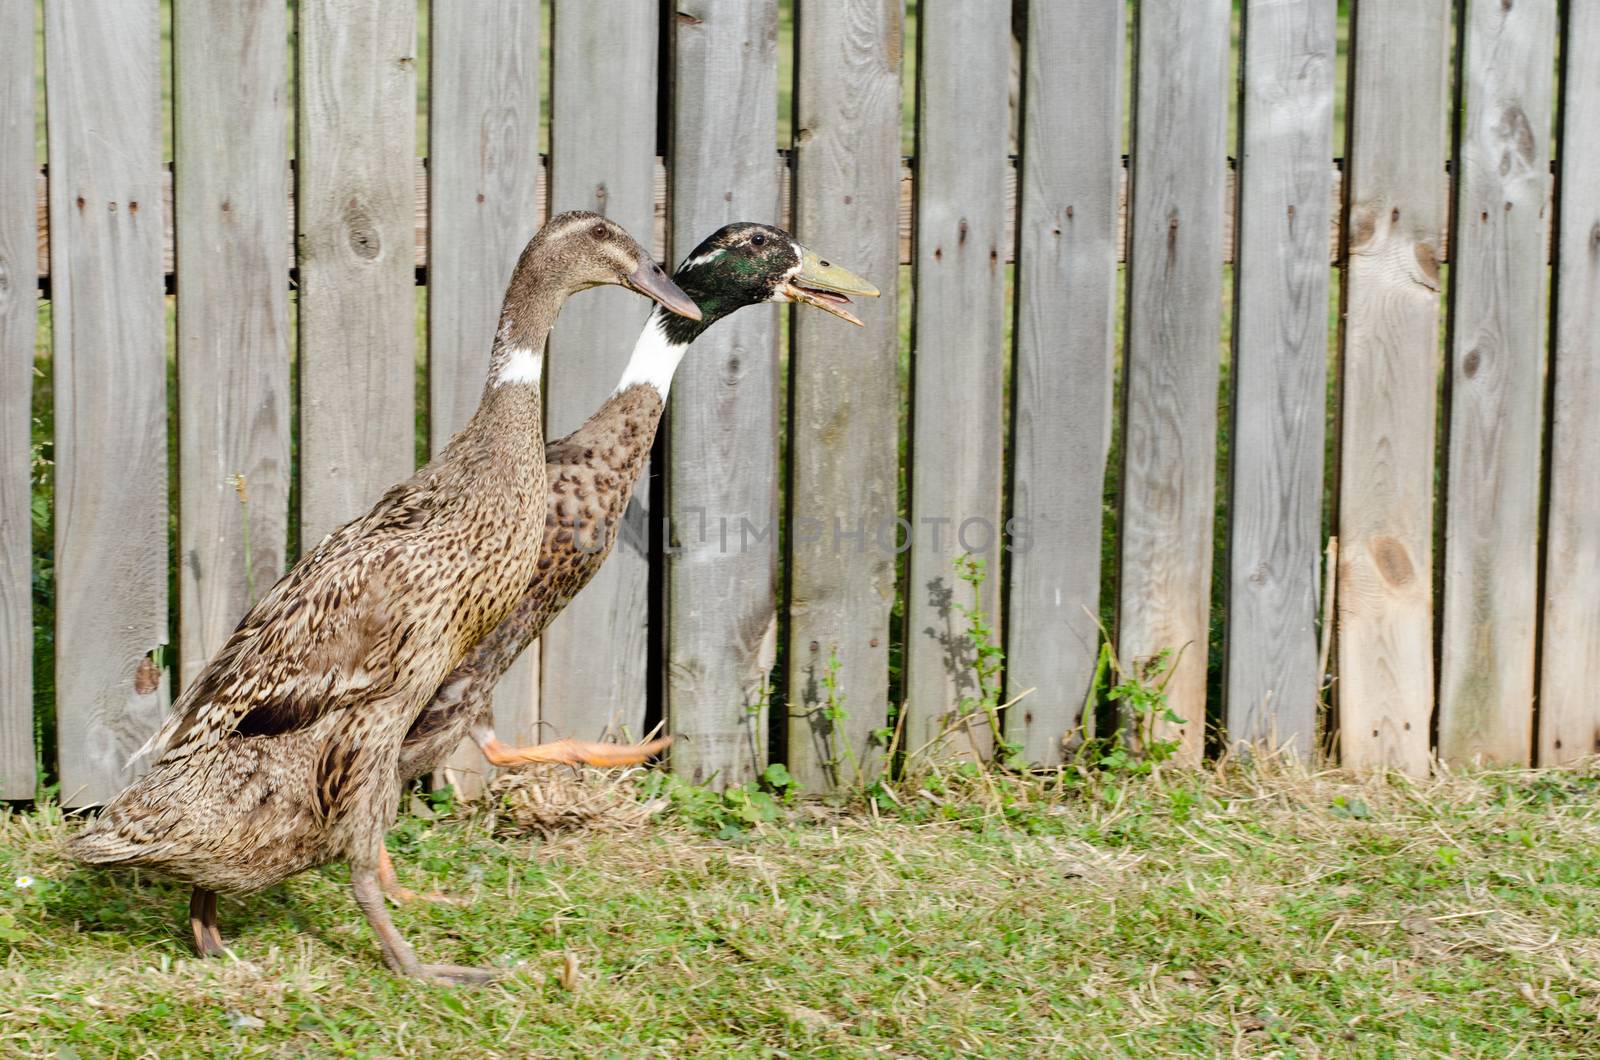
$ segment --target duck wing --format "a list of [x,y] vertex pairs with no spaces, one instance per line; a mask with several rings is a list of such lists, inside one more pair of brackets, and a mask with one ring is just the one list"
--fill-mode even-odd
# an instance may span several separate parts
[[394,679],[396,655],[409,635],[404,618],[409,547],[403,530],[415,520],[391,507],[338,529],[304,559],[246,614],[223,647],[175,702],[173,713],[140,752],[160,763],[219,743],[231,734],[276,735],[308,727],[330,711],[348,708],[385,691]]

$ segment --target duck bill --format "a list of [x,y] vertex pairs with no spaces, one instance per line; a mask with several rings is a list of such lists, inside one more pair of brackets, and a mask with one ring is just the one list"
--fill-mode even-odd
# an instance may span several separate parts
[[851,296],[878,297],[880,293],[875,286],[846,269],[822,260],[814,251],[801,247],[801,265],[798,273],[784,284],[783,293],[789,301],[811,305],[858,326],[863,326],[862,321],[846,308],[851,304]]
[[702,313],[697,304],[670,279],[662,268],[652,260],[647,258],[623,280],[625,286],[653,300],[672,313],[696,321],[702,320]]

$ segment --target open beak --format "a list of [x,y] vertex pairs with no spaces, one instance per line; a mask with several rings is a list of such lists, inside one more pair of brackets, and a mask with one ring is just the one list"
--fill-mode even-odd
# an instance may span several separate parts
[[814,306],[858,326],[863,326],[861,321],[844,307],[851,303],[850,296],[877,297],[881,294],[875,286],[845,269],[822,260],[812,251],[803,247],[800,271],[782,286],[781,293],[790,301]]
[[697,321],[702,320],[702,314],[697,304],[676,285],[656,262],[647,257],[634,271],[624,278],[625,286],[655,301],[668,310],[680,316]]

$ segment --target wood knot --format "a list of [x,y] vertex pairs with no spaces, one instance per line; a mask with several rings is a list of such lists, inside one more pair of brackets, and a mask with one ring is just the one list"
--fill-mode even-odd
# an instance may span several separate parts
[[958,245],[963,244],[967,239],[969,228],[968,223],[966,219],[962,219],[959,223],[958,228]]
[[1374,211],[1369,208],[1354,207],[1351,212],[1349,244],[1350,250],[1359,250],[1372,240],[1376,229],[1376,216]]
[[1518,162],[1525,167],[1533,163],[1536,151],[1536,136],[1532,125],[1523,109],[1514,102],[1503,107],[1492,132],[1506,147],[1502,152],[1499,166],[1500,176],[1507,176]]
[[151,656],[147,655],[139,660],[134,676],[134,689],[137,695],[144,696],[152,694],[159,687],[160,679],[160,671]]
[[1381,577],[1391,586],[1398,588],[1411,582],[1414,578],[1415,572],[1413,564],[1404,545],[1395,537],[1387,535],[1379,535],[1369,542],[1368,549]]
[[1414,256],[1428,286],[1437,289],[1438,271],[1438,262],[1436,250],[1432,243],[1422,242],[1415,245]]
[[346,229],[348,245],[354,254],[361,259],[370,260],[376,259],[381,251],[381,238],[378,230],[366,208],[360,204],[358,200],[352,199],[347,204],[343,213],[343,222]]
[[1468,352],[1464,358],[1462,367],[1464,375],[1469,378],[1475,377],[1479,369],[1481,361],[1481,357],[1480,353],[1476,348]]

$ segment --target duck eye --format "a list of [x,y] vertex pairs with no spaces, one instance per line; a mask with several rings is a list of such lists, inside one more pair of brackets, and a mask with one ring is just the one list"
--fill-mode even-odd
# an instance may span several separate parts
[[751,241],[753,246],[758,247],[764,246],[766,242],[766,237],[764,234],[758,233],[753,236]]
[[603,224],[595,224],[591,230],[591,235],[598,240],[604,240],[608,238],[609,233],[607,227]]

